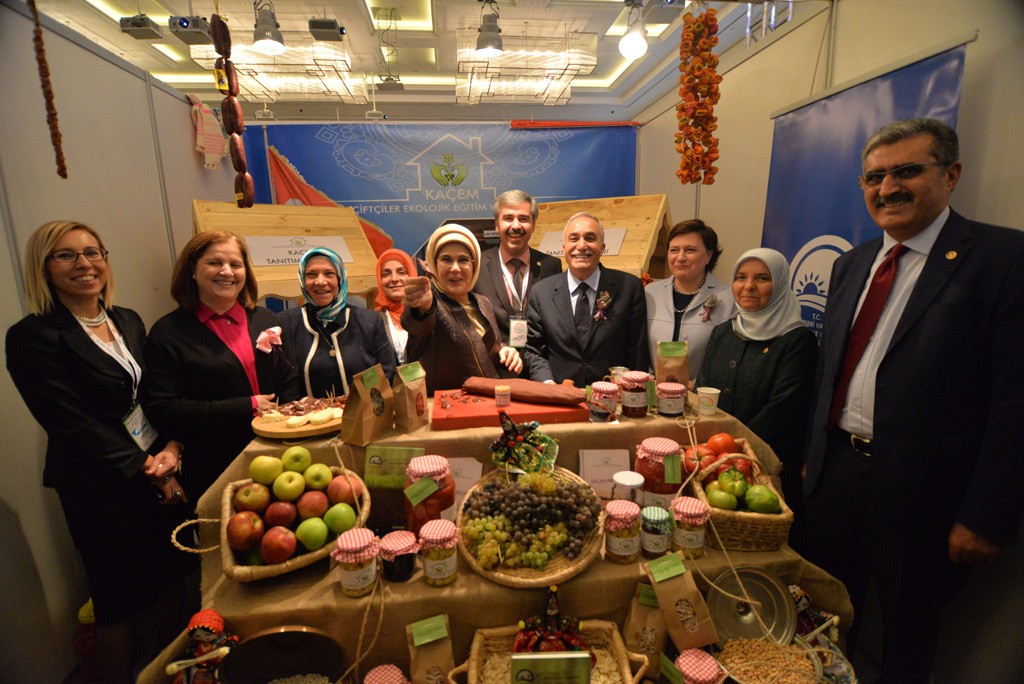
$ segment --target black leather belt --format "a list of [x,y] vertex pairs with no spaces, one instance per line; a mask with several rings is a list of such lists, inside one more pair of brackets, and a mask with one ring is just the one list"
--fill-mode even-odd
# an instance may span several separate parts
[[844,430],[836,428],[836,432],[840,435],[843,440],[848,442],[852,449],[863,455],[869,456],[873,456],[873,443],[872,439],[866,438],[852,434]]

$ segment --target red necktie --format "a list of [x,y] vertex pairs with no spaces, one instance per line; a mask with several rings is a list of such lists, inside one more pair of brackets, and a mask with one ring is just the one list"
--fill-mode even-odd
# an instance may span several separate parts
[[829,428],[835,426],[844,403],[852,375],[861,358],[876,327],[891,290],[898,268],[898,260],[907,249],[902,243],[897,243],[891,249],[874,274],[867,294],[851,330],[838,385],[834,394],[829,419]]

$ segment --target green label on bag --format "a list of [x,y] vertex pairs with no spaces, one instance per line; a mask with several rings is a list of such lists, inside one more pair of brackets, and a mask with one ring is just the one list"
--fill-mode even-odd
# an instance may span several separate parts
[[413,506],[418,505],[430,495],[439,490],[438,482],[430,477],[423,477],[404,490],[405,496]]
[[372,367],[355,376],[362,381],[364,385],[367,389],[371,389],[377,386],[381,380],[376,367]]
[[396,369],[398,373],[405,382],[411,382],[419,379],[425,376],[425,372],[419,361],[415,361],[408,364],[400,366]]
[[678,552],[655,559],[648,563],[648,567],[655,582],[661,582],[685,573],[686,569]]
[[684,678],[680,670],[675,666],[674,662],[667,657],[664,653],[660,653],[660,673],[672,684],[684,684]]
[[448,629],[446,623],[444,613],[412,623],[410,626],[412,632],[414,645],[418,647],[448,636]]
[[591,661],[589,653],[585,651],[570,652],[513,653],[511,659],[511,683],[528,682],[532,684],[589,684],[591,672]]
[[684,341],[677,341],[673,342],[669,341],[663,341],[658,343],[658,355],[664,358],[675,357],[683,357],[687,356],[687,343]]
[[656,594],[653,588],[650,584],[643,583],[639,585],[640,589],[638,600],[641,605],[657,608],[659,604],[658,603]]
[[364,466],[364,479],[368,487],[399,490],[404,487],[406,476],[406,467],[411,459],[425,454],[425,449],[421,447],[388,447],[371,445],[366,448],[366,456]]
[[681,484],[682,480],[681,476],[680,453],[668,454],[663,458],[664,472],[664,482],[671,484]]

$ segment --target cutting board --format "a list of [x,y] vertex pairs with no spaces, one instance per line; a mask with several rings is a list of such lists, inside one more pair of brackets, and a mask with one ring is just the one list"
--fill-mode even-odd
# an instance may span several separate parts
[[[432,430],[447,430],[477,427],[493,427],[500,430],[496,400],[492,397],[464,394],[459,390],[436,392],[434,396],[431,426]],[[513,401],[504,410],[514,422],[537,420],[541,425],[555,423],[589,422],[589,409],[583,404],[572,406],[561,406]]]

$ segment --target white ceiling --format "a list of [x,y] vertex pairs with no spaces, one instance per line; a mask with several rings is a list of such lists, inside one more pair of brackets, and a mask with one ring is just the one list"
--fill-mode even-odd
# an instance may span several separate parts
[[[574,30],[598,35],[598,64],[591,75],[574,80],[570,104],[552,107],[528,104],[455,105],[456,29],[479,27],[483,4],[477,0],[277,0],[272,2],[287,44],[289,35],[309,39],[308,20],[312,17],[336,18],[346,30],[345,42],[350,53],[353,72],[372,80],[385,72],[377,16],[382,8],[396,8],[400,16],[395,34],[396,60],[389,70],[403,82],[403,91],[375,93],[376,107],[393,120],[486,120],[520,118],[549,119],[626,120],[675,87],[683,0],[646,0],[642,11],[649,33],[648,55],[632,63],[618,54],[618,41],[624,29],[628,10],[622,0],[497,0],[503,36],[563,36]],[[36,0],[39,11],[183,92],[193,92],[212,104],[221,101],[210,74],[188,58],[188,47],[166,29],[168,15],[197,15],[208,18],[216,12],[228,21],[234,44],[251,43],[254,20],[253,3],[244,0]],[[269,107],[279,120],[323,119],[362,119],[369,106],[309,101],[272,103]],[[746,20],[747,3],[713,2],[719,13],[723,46],[741,39]],[[165,30],[163,40],[138,40],[121,32],[116,17],[140,14],[151,16]],[[262,105],[244,104],[247,118]]]

